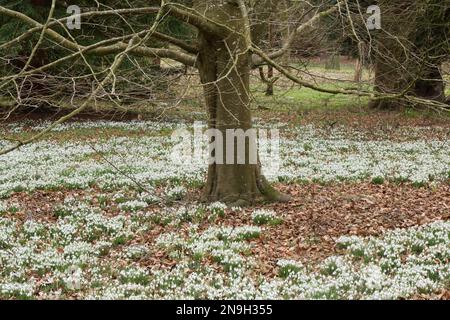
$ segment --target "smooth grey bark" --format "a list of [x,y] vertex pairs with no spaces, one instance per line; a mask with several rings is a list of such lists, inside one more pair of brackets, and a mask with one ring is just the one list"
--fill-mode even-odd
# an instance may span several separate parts
[[[204,32],[199,32],[199,49],[198,64],[201,80],[204,90],[205,101],[209,118],[209,128],[221,130],[224,140],[224,147],[223,154],[226,155],[226,129],[241,129],[245,131],[252,128],[252,118],[250,106],[250,84],[251,54],[247,51],[248,45],[247,40],[241,31],[245,29],[245,21],[238,7],[231,2],[217,0],[206,3],[198,1],[196,8],[207,16],[236,31],[224,39]],[[220,201],[235,205],[246,205],[261,200],[288,200],[289,198],[276,191],[267,181],[262,173],[260,164],[251,164],[249,160],[249,141],[246,141],[246,164],[209,164],[207,182],[204,193],[205,201]]]

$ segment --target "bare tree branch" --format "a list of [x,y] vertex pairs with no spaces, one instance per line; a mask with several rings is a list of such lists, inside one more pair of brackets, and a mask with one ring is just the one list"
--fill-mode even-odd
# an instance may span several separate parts
[[140,44],[146,41],[156,29],[162,17],[162,9],[158,14],[152,26],[143,39],[139,39],[136,35],[132,38],[123,50],[116,55],[107,75],[100,84],[98,84],[96,88],[83,103],[81,106],[70,113],[60,118],[45,129],[28,139],[22,141],[20,140],[12,146],[0,151],[0,155],[4,155],[17,149],[24,145],[29,144],[39,139],[59,125],[69,120],[80,113],[89,106],[90,103],[102,88],[115,77],[115,73],[118,69],[127,55],[127,54],[140,46]]
[[[282,47],[278,50],[269,54],[268,53],[268,57],[272,59],[276,59],[284,55],[289,50],[296,38],[299,34],[319,20],[332,14],[337,11],[338,6],[336,5],[329,9],[316,14],[310,19],[306,22],[302,24],[293,31],[285,41]],[[253,61],[253,67],[257,67],[265,61],[261,58],[255,57]]]

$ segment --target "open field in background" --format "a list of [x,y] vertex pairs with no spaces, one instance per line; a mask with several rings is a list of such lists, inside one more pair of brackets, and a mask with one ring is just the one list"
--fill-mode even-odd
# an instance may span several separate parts
[[[206,120],[197,83],[193,83],[182,103],[161,113],[161,107],[127,113],[114,111],[105,103],[105,117],[82,116],[77,120],[63,125],[40,141],[0,158],[0,298],[44,299],[49,298],[117,299],[162,298],[286,299],[295,298],[330,299],[394,299],[409,298],[440,299],[450,298],[450,120],[448,116],[415,111],[382,112],[368,109],[366,100],[355,97],[334,97],[277,81],[275,97],[267,97],[255,74],[253,85],[255,123],[261,127],[279,127],[281,131],[283,165],[279,172],[268,172],[270,180],[281,190],[295,198],[290,204],[261,204],[253,208],[228,208],[219,203],[208,205],[198,201],[204,181],[206,166],[202,164],[177,165],[170,159],[172,131],[183,124],[189,128],[194,120]],[[0,133],[10,138],[23,139],[43,129],[55,115],[34,114],[27,122],[24,114],[1,124]],[[352,78],[352,71],[344,68],[337,76]],[[0,147],[5,147],[10,141],[0,139]],[[176,91],[187,83],[173,84]],[[318,65],[316,72],[324,72]]]
[[[251,88],[254,101],[253,105],[255,118],[260,115],[264,118],[288,117],[290,124],[292,116],[297,119],[303,119],[302,124],[316,122],[318,115],[326,124],[327,120],[333,124],[336,120],[346,125],[357,125],[360,120],[369,126],[369,121],[365,118],[383,118],[382,122],[396,123],[400,119],[406,125],[405,121],[423,125],[434,123],[448,123],[449,114],[437,114],[421,110],[403,110],[395,112],[382,112],[367,108],[368,98],[364,97],[326,94],[296,85],[282,77],[275,84],[275,95],[270,97],[264,96],[266,85],[262,83],[259,77],[259,72],[254,70],[251,80]],[[86,119],[124,120],[141,119],[161,121],[178,119],[189,120],[206,120],[206,113],[204,107],[201,87],[196,73],[191,68],[188,72],[189,77],[181,77],[170,86],[173,93],[157,99],[131,105],[119,105],[103,100],[99,101],[86,109],[83,113]],[[354,84],[353,80],[355,69],[355,60],[341,57],[340,70],[325,69],[326,58],[318,58],[301,61],[291,64],[292,68],[302,77],[326,88],[358,88],[370,90],[372,86],[373,72],[364,68],[362,84]],[[56,102],[60,108],[43,115],[40,111],[33,115],[33,108],[23,114],[13,115],[9,119],[18,120],[32,118],[54,119],[77,106],[81,105],[83,101],[75,100],[74,105],[64,97]],[[161,65],[164,68],[179,68],[181,64],[164,58]],[[4,109],[11,106],[13,102],[5,97],[0,97],[0,108]],[[450,83],[449,72],[445,71],[447,83]],[[450,95],[450,86],[446,87],[447,94]],[[178,100],[180,93],[183,97],[180,104]],[[275,70],[275,77],[279,76]],[[444,66],[446,70],[450,67]]]

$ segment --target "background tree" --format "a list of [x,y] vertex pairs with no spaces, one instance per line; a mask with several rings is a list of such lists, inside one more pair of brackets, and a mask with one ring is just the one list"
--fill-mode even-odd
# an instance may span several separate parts
[[[442,77],[441,66],[444,60],[448,59],[449,49],[450,19],[448,1],[447,5],[441,1],[429,0],[416,1],[412,0],[404,1],[389,1],[379,0],[378,4],[382,12],[382,29],[376,32],[374,38],[376,42],[374,46],[375,64],[375,90],[382,93],[399,93],[403,92],[421,98],[435,100],[441,102],[445,101],[444,81]],[[380,100],[376,99],[370,104],[374,107],[384,108],[394,108],[406,104],[396,99],[384,99]]]

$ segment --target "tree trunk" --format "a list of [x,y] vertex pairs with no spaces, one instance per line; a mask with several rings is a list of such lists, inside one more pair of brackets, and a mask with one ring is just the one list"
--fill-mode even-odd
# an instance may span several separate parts
[[[209,128],[218,130],[222,133],[224,158],[226,159],[227,129],[235,130],[240,128],[244,131],[252,128],[252,121],[249,92],[250,82],[250,54],[246,51],[247,47],[246,39],[242,32],[245,28],[245,22],[238,7],[228,2],[224,3],[220,7],[210,3],[201,3],[201,12],[228,26],[237,32],[224,39],[200,32],[199,35],[200,51],[198,59],[200,76],[204,91],[205,100],[209,117]],[[244,164],[237,164],[236,153],[233,164],[226,163],[222,164],[215,163],[209,164],[207,182],[205,189],[205,201],[219,201],[234,205],[247,205],[262,199],[274,201],[289,199],[273,189],[262,174],[260,164],[251,164],[249,152],[250,144],[256,142],[247,140],[245,144],[246,159]],[[235,19],[229,19],[230,15]],[[218,142],[213,139],[211,142]]]
[[268,67],[267,76],[265,75],[263,66],[259,67],[259,72],[261,80],[265,85],[266,83],[266,88],[265,95],[268,96],[273,96],[274,94],[274,84],[276,80],[276,79],[272,78],[274,77],[274,70],[273,66],[269,65]]
[[[412,63],[412,47],[407,40],[414,27],[414,21],[415,15],[410,8],[413,8],[413,0],[380,0],[379,4],[383,13],[382,26],[383,30],[373,31],[376,39],[374,64],[375,78],[374,88],[377,92],[389,94],[395,94],[400,93],[410,86],[412,75],[407,72],[410,68],[407,66]],[[380,99],[371,101],[370,106],[374,108],[385,109],[394,109],[403,105],[399,101],[395,100]]]
[[268,72],[267,76],[268,80],[266,91],[266,96],[273,96],[274,94],[274,81],[273,83],[274,71],[273,66],[269,65],[268,68]]
[[[384,48],[378,52],[374,67],[375,75],[374,89],[376,92],[388,94],[396,94],[400,93],[406,89],[411,80],[409,75],[405,71],[397,62],[400,61],[405,61],[402,57],[401,49],[394,42],[396,40],[391,40],[391,45]],[[388,109],[395,109],[403,106],[400,101],[391,99],[379,99],[370,101],[370,107],[387,110]],[[385,43],[390,43],[387,39]]]
[[[406,63],[402,66],[393,64],[383,58],[377,60],[375,66],[375,90],[379,92],[392,94],[399,93],[406,91],[410,94],[420,98],[438,101],[445,102],[445,85],[440,68],[430,61],[420,60],[422,66],[417,62]],[[390,100],[384,99],[382,100],[375,100],[371,102],[371,106],[382,109],[396,109],[406,105],[398,100]],[[398,61],[404,61],[401,54],[396,53]],[[391,55],[395,53],[395,49],[391,48]]]
[[[292,13],[290,9],[292,8],[292,4],[290,0],[285,0],[281,2],[281,12],[277,13],[280,17],[281,21],[285,22],[285,26],[283,27],[281,31],[282,39],[288,39],[291,34],[291,25],[292,27],[291,20],[291,15]],[[281,61],[284,66],[288,66],[291,62],[291,50],[287,50],[287,52],[282,56]]]
[[361,82],[362,78],[363,69],[363,65],[361,59],[362,58],[357,58],[356,63],[355,61],[355,66],[354,81],[357,82]]
[[439,67],[433,65],[429,67],[423,73],[422,79],[417,80],[414,87],[414,94],[419,97],[432,100],[443,102],[445,101],[445,83],[443,79],[441,71]]
[[326,69],[329,70],[340,70],[340,57],[339,53],[333,53],[327,60],[325,66]]
[[368,58],[369,53],[367,47],[363,41],[359,41],[358,44],[358,50],[355,65],[354,81],[360,83],[363,79],[364,68],[367,66],[369,56]]
[[[274,16],[278,11],[278,6],[274,0],[265,0],[267,1],[262,1],[255,5],[254,9],[258,14],[258,22],[252,26],[252,40],[255,45],[260,46],[265,45],[264,40],[267,40],[267,46],[269,50],[273,49],[275,46],[275,40],[276,32],[273,20],[274,20]],[[268,65],[267,76],[265,75],[263,66],[259,67],[260,78],[266,86],[265,92],[266,96],[273,96],[274,92],[274,80],[273,82],[274,70],[272,65]]]
[[[267,79],[268,79],[266,91],[266,96],[273,96],[274,94],[274,81],[273,83],[274,70],[272,65],[268,65]],[[268,29],[269,37],[269,43],[270,49],[274,48],[274,27],[271,21],[269,21]]]

